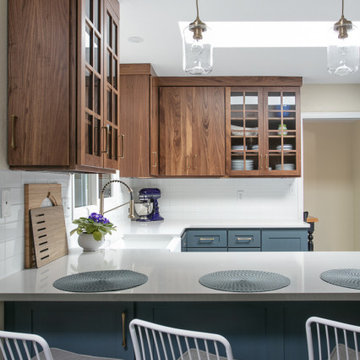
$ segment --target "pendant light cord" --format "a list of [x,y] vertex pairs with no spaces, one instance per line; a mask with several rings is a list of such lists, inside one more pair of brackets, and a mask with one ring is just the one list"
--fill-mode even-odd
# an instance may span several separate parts
[[342,0],[342,18],[344,15],[344,0]]
[[196,6],[197,14],[197,18],[199,18],[199,11],[198,0],[196,0]]

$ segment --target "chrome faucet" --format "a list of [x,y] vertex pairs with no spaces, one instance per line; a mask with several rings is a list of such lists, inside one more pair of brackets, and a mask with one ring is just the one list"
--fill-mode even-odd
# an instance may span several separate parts
[[[125,205],[129,204],[129,216],[127,216],[131,219],[135,219],[134,210],[134,204],[133,191],[125,182],[118,180],[109,180],[103,187],[101,191],[100,198],[100,214],[102,215],[108,212],[116,209]],[[129,192],[130,196],[130,200],[109,210],[104,211],[104,192],[108,185],[109,185],[116,182],[122,184],[126,187]]]

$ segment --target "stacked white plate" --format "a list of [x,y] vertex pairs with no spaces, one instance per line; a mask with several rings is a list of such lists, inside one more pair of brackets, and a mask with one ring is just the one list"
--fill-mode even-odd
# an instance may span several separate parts
[[[294,147],[290,144],[284,144],[283,146],[283,150],[292,150],[293,148]],[[276,150],[280,150],[278,151],[282,150],[281,144],[280,146],[279,144],[276,148]]]
[[[232,165],[232,170],[245,170],[244,167],[244,160],[233,160],[231,161]],[[253,165],[254,161],[252,160],[246,160],[246,170],[253,170]]]
[[[231,146],[231,149],[234,150],[244,150],[244,145],[235,145]],[[247,146],[245,144],[245,150],[247,150]]]
[[275,167],[276,170],[295,170],[295,165],[291,163],[284,163],[283,166],[283,168],[281,164],[276,164]]

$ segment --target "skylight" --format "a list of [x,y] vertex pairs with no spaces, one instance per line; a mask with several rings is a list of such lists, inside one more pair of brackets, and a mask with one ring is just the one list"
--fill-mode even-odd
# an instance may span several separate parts
[[[206,21],[206,23],[212,30],[212,42],[214,47],[227,48],[261,48],[276,47],[280,48],[287,47],[326,47],[328,42],[329,30],[333,27],[334,21],[325,22],[325,21],[318,22],[312,21],[280,22],[212,22]],[[183,30],[191,21],[182,21],[178,23],[182,37],[183,35]],[[360,27],[360,22],[353,22],[354,26]]]

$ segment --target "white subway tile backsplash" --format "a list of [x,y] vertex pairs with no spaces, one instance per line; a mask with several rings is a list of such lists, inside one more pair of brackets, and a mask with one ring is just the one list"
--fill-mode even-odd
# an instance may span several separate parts
[[0,218],[0,278],[4,277],[14,272],[22,270],[24,266],[24,184],[33,183],[58,183],[62,185],[62,200],[64,205],[65,219],[68,229],[71,222],[71,200],[70,175],[62,173],[36,172],[13,171],[7,170],[0,170],[0,191],[6,189],[10,189],[11,217]]

